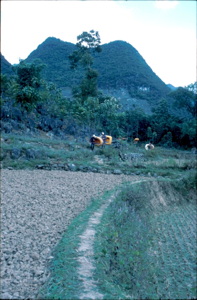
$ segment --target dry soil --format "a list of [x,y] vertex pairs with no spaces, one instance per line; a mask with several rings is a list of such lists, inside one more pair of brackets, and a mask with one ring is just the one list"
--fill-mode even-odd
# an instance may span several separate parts
[[2,179],[1,188],[2,195],[1,206],[1,299],[34,299],[39,289],[47,279],[49,275],[47,267],[48,263],[52,258],[51,253],[53,249],[60,239],[63,233],[73,218],[86,208],[91,199],[102,195],[104,191],[111,189],[125,181],[130,181],[139,180],[137,176],[116,175],[76,172],[33,170],[7,170],[2,170],[1,179]]

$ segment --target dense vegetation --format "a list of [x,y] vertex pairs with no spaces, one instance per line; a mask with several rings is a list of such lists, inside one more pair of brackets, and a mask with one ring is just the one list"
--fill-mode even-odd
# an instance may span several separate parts
[[79,82],[79,78],[81,78],[79,72],[75,72],[75,75],[70,68],[70,63],[68,58],[70,54],[74,51],[75,45],[67,42],[65,43],[58,39],[53,38],[49,37],[35,50],[30,54],[26,61],[31,62],[36,59],[40,59],[46,66],[46,67],[43,73],[43,78],[49,82],[54,82],[58,87],[65,86],[70,86],[75,84]]
[[[128,89],[132,95],[139,93],[144,89],[146,89],[146,94],[153,97],[164,95],[169,92],[169,88],[162,82],[146,63],[142,57],[134,47],[127,43],[122,41],[116,41],[102,45],[102,53],[96,53],[95,51],[93,66],[99,73],[98,84],[99,88],[119,88],[124,87]],[[54,82],[58,87],[73,86],[81,80],[82,76],[82,70],[76,70],[74,74],[70,70],[68,58],[76,48],[76,46],[70,43],[64,42],[55,38],[48,38],[34,51],[30,54],[26,60],[27,62],[31,62],[35,59],[41,59],[46,65],[45,73],[44,75],[46,80]]]
[[8,62],[2,54],[1,55],[1,73],[9,75],[13,75],[12,65]]
[[[123,137],[130,141],[137,137],[142,141],[151,141],[156,144],[172,147],[196,147],[196,84],[192,84],[186,88],[179,88],[171,92],[168,88],[152,71],[137,51],[130,45],[125,42],[117,41],[102,46],[102,52],[94,51],[94,45],[84,47],[82,41],[86,39],[87,32],[85,36],[81,35],[77,47],[72,44],[63,42],[54,38],[49,38],[33,52],[29,56],[27,60],[22,61],[12,68],[2,56],[1,94],[1,102],[2,106],[1,115],[3,120],[2,129],[7,133],[13,130],[20,130],[25,127],[35,132],[39,130],[50,131],[62,137],[68,134],[84,138],[94,133],[99,135],[102,130],[116,138]],[[154,104],[151,115],[146,114],[138,108],[124,108],[119,99],[105,94],[98,88],[103,85],[105,87],[126,87],[136,99],[144,99]],[[63,97],[61,90],[54,83],[61,85],[73,87],[73,94],[71,98]],[[72,55],[78,67],[72,70]]]
[[136,96],[141,94],[145,91],[146,96],[155,98],[157,96],[165,95],[169,91],[165,84],[161,81],[151,69],[136,49],[129,44],[125,42],[121,41],[115,41],[108,44],[103,45],[102,48],[103,50],[101,54],[95,58],[95,66],[98,71],[100,75],[99,80],[99,86],[106,88],[127,88],[132,96]]

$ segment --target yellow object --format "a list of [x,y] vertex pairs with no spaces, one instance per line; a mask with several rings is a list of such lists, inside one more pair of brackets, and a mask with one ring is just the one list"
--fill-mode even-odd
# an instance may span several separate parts
[[97,146],[101,146],[103,143],[103,142],[102,138],[95,136],[94,135],[94,140],[93,144]]
[[106,145],[110,145],[112,142],[112,136],[106,135],[106,139],[105,143]]
[[135,138],[134,141],[139,141],[139,138]]

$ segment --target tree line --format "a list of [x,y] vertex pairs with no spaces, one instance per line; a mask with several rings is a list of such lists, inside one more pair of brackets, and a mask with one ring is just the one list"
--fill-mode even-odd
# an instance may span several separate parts
[[[100,37],[97,31],[92,30],[89,32],[84,32],[77,37],[76,49],[69,57],[71,70],[79,68],[83,71],[83,78],[80,84],[73,89],[73,95],[72,99],[63,97],[62,92],[52,83],[47,82],[43,79],[42,75],[45,65],[38,60],[31,63],[23,61],[14,66],[14,76],[7,76],[1,73],[1,105],[4,106],[11,102],[14,106],[18,106],[22,110],[29,114],[34,113],[38,118],[43,112],[55,118],[69,122],[76,129],[74,134],[80,134],[89,135],[103,131],[115,137],[124,137],[132,140],[137,137],[142,141],[150,141],[155,144],[159,144],[169,147],[185,147],[187,148],[196,146],[196,83],[192,84],[185,88],[179,88],[160,100],[154,110],[152,115],[146,115],[141,109],[136,109],[122,110],[119,102],[116,98],[104,94],[98,90],[98,72],[93,67],[94,57],[95,53],[99,54],[102,50],[100,43]],[[173,113],[170,107],[178,111],[184,108],[185,112],[183,116]]]

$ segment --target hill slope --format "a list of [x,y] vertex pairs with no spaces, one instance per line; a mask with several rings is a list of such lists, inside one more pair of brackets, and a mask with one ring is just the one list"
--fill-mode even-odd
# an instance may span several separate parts
[[2,54],[0,55],[1,59],[1,73],[2,73],[6,75],[13,75],[12,65],[8,62]]
[[[154,98],[163,96],[169,92],[169,88],[165,84],[151,69],[147,64],[143,58],[134,47],[127,43],[122,41],[115,41],[108,44],[104,44],[102,47],[103,52],[95,55],[94,64],[94,68],[98,70],[99,74],[98,84],[100,89],[117,89],[124,88],[129,91],[130,94],[134,96],[141,96],[146,98],[150,96]],[[75,48],[74,44],[62,41],[56,38],[50,37],[45,40],[38,48],[31,53],[26,60],[29,62],[35,59],[41,59],[46,65],[46,67],[44,75],[47,80],[55,83],[60,87],[71,87],[74,85],[78,84],[83,76],[82,70],[78,69],[73,72],[70,68],[70,64],[68,56],[72,53]]]
[[54,38],[49,36],[43,43],[39,45],[37,49],[30,53],[30,54],[26,60],[27,62],[31,62],[36,59],[40,59],[43,63],[47,64],[43,75],[47,81],[54,82],[58,86],[69,86],[73,85],[74,81],[73,71],[70,68],[69,60],[68,56],[74,51],[76,45],[66,42],[64,42],[59,39]]
[[126,42],[120,41],[115,41],[108,44],[102,46],[103,52],[95,58],[95,68],[99,71],[100,75],[99,83],[101,87],[108,88],[106,87],[115,88],[125,88],[132,92],[133,91],[140,91],[145,93],[152,92],[156,92],[159,94],[165,94],[169,91],[167,86],[165,84],[151,69],[143,58],[136,49]]

